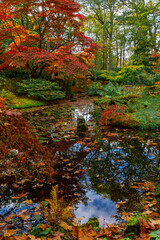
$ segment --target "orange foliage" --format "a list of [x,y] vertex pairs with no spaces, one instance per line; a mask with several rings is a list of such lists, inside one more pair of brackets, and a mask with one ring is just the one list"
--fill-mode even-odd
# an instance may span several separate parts
[[50,182],[54,182],[53,177],[55,176],[54,167],[54,160],[52,154],[41,144],[36,136],[29,126],[23,118],[21,114],[15,111],[7,110],[5,111],[1,111],[0,114],[1,121],[0,128],[0,160],[1,170],[0,177],[7,176],[15,176],[17,179],[22,178],[26,178],[32,181],[44,182],[46,181]]
[[4,107],[4,99],[0,97],[0,109]]
[[155,66],[154,67],[153,72],[158,73],[160,72],[160,54],[158,53],[154,54],[152,56],[155,60]]

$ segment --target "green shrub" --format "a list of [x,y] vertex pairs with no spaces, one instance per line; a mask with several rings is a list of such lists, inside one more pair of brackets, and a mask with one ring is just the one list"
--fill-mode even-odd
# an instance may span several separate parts
[[148,78],[147,85],[149,86],[153,85],[158,81],[160,81],[160,74],[150,74]]
[[140,85],[144,84],[146,85],[150,85],[154,84],[156,79],[155,80],[154,75],[150,74],[148,74],[145,70],[143,65],[135,66],[137,65],[132,65],[124,67],[117,73],[117,76],[113,77],[112,81],[121,84],[129,84],[136,85],[134,84]]
[[97,77],[98,80],[109,81],[113,81],[113,83],[116,76],[116,72],[115,71],[111,71],[103,70],[101,72]]
[[11,104],[15,103],[15,102],[17,98],[17,96],[13,93],[7,90],[3,89],[2,90],[1,92],[0,90],[0,97],[5,99],[5,102],[10,105]]
[[103,91],[101,92],[100,93],[101,96],[107,96],[105,95],[113,97],[114,96],[120,96],[122,92],[124,89],[125,88],[118,85],[119,84],[114,85],[113,83],[109,82],[109,84],[105,85],[102,86]]
[[120,96],[122,91],[124,88],[120,86],[117,83],[116,85],[110,82],[108,84],[104,85],[102,85],[102,84],[98,82],[94,82],[93,84],[88,87],[87,92],[88,95],[99,95],[105,97],[103,96],[107,97]]
[[51,101],[57,99],[63,99],[65,96],[64,92],[61,91],[61,87],[56,83],[48,81],[41,79],[33,79],[29,80],[23,80],[22,83],[18,83],[18,93],[24,94],[29,96],[30,97],[34,97],[34,98],[43,100],[47,101]]
[[91,74],[88,78],[94,81],[95,80],[95,76],[96,74],[96,78],[97,80],[95,81],[103,81],[105,82],[112,81],[115,76],[116,78],[116,71],[99,70],[98,70],[95,70],[91,71]]
[[5,69],[3,72],[4,76],[8,78],[20,78],[25,79],[23,78],[28,79],[30,78],[30,76],[29,71],[25,69],[12,69],[8,70],[10,69]]
[[99,80],[99,76],[103,73],[104,70],[92,70],[90,76],[89,74],[89,79],[93,80],[94,82],[95,78],[95,74],[97,79],[96,81]]
[[94,83],[90,85],[87,89],[87,93],[89,96],[100,95],[101,95],[102,91],[103,91],[101,83],[97,82],[94,82]]
[[2,86],[3,88],[4,86],[7,82],[7,80],[4,76],[0,76],[0,88]]

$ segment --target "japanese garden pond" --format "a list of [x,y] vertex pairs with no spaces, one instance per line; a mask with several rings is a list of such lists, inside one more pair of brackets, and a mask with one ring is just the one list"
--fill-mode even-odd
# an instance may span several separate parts
[[[51,149],[55,157],[55,167],[57,174],[55,177],[55,185],[58,184],[59,190],[68,202],[73,201],[75,219],[76,218],[80,219],[81,224],[87,222],[90,217],[97,217],[102,224],[121,221],[122,213],[127,212],[140,212],[143,208],[143,200],[145,193],[144,189],[134,187],[137,184],[143,186],[143,184],[157,181],[157,168],[160,167],[160,132],[125,129],[118,129],[101,128],[99,123],[100,113],[91,101],[86,101],[70,102],[64,104],[60,103],[38,109],[27,110],[23,112],[24,117],[30,122],[36,132],[40,137],[42,143]],[[16,224],[21,224],[24,231],[28,231],[32,225],[34,226],[40,221],[45,221],[39,214],[39,209],[37,203],[48,198],[51,189],[51,185],[43,184],[32,185],[24,182],[20,183],[15,183],[11,180],[7,183],[1,181],[0,206],[0,211],[1,225],[5,218],[23,211],[24,215],[23,220],[23,224],[18,220]],[[86,132],[82,135],[77,133],[77,120],[80,116],[85,120],[86,128]],[[30,215],[25,215],[26,211],[30,212]],[[27,223],[25,228],[24,223]]]

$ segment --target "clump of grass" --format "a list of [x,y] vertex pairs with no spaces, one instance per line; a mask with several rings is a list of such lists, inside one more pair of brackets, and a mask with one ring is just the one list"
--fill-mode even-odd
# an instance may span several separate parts
[[16,102],[13,104],[11,106],[12,109],[19,109],[23,108],[36,107],[47,105],[47,103],[43,101],[40,101],[27,98],[20,98],[18,97]]
[[26,108],[31,107],[37,107],[47,105],[45,101],[40,101],[24,97],[17,97],[13,92],[3,89],[0,93],[0,97],[5,99],[5,102],[8,107],[14,109]]

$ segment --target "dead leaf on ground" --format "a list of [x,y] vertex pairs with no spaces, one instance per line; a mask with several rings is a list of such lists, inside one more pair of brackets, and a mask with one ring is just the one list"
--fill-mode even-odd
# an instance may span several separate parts
[[19,229],[12,229],[10,230],[6,230],[4,234],[5,237],[10,237],[17,233],[17,231],[21,230]]
[[67,223],[62,220],[60,222],[60,226],[64,228],[66,230],[72,231],[70,230],[72,230],[72,226],[68,225]]
[[24,234],[21,236],[15,236],[14,239],[17,240],[28,240],[28,235]]
[[90,231],[88,231],[85,229],[81,230],[83,229],[78,229],[78,240],[93,240],[93,236],[91,232],[90,234]]
[[63,239],[59,236],[55,236],[57,237],[52,238],[52,240],[59,240]]
[[160,228],[160,219],[155,219],[157,220],[151,220],[151,223],[155,225],[159,225]]

